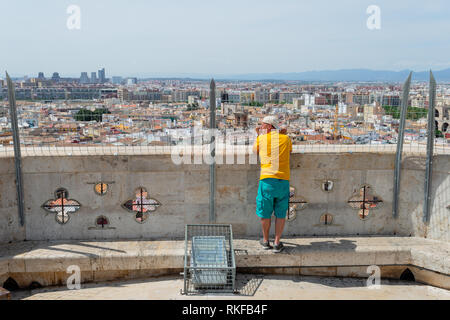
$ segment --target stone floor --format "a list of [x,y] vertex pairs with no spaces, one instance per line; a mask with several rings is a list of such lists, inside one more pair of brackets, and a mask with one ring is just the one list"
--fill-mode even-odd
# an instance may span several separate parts
[[426,300],[431,299],[450,300],[450,291],[412,282],[393,280],[382,280],[380,289],[369,289],[366,285],[366,279],[299,276],[253,275],[238,274],[237,287],[239,294],[192,295],[188,296],[181,295],[180,291],[183,287],[183,277],[165,277],[140,280],[100,283],[82,284],[81,290],[69,290],[65,287],[50,287],[38,289],[14,291],[11,295],[11,300],[84,300],[88,299],[107,300],[154,300],[205,299],[209,300],[246,299],[274,300],[281,299],[292,300],[315,299],[327,300],[334,299],[366,299],[371,300],[390,299],[413,299]]
[[[342,277],[364,277],[368,274],[367,267],[374,265],[379,266],[384,278],[398,279],[407,267],[411,267],[417,281],[450,290],[450,244],[446,242],[412,237],[380,237],[314,238],[293,237],[285,239],[286,248],[280,255],[262,249],[256,239],[237,239],[233,240],[237,267],[243,273],[253,274],[262,273],[276,275],[288,275]],[[184,240],[170,240],[153,241],[147,240],[131,241],[74,241],[29,241],[0,245],[0,285],[10,277],[16,281],[21,288],[27,288],[34,281],[45,287],[65,283],[68,276],[67,269],[75,264],[82,272],[83,281],[99,283],[106,281],[126,281],[130,279],[140,279],[170,274],[176,274],[184,267]]]

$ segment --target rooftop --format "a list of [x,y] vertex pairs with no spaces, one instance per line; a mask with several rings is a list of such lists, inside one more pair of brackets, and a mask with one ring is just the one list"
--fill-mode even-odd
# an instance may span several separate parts
[[[288,237],[285,241],[286,249],[280,255],[262,249],[256,239],[235,239],[234,244],[239,282],[237,297],[259,299],[270,289],[271,299],[306,299],[323,294],[320,299],[335,298],[339,294],[344,294],[344,298],[366,297],[372,299],[381,297],[403,299],[408,297],[450,299],[450,246],[447,242],[411,237]],[[51,288],[29,292],[19,292],[16,297],[29,297],[35,299],[70,299],[85,298],[98,293],[97,299],[104,297],[108,299],[124,299],[136,297],[131,288],[145,288],[154,289],[138,299],[180,299],[189,298],[180,294],[184,253],[184,240],[174,240],[130,241],[33,241],[0,245],[0,263],[8,273],[0,275],[0,280],[12,277],[22,289],[28,287],[31,279],[44,287],[63,285],[67,276],[66,269],[72,265],[80,266],[83,290],[70,294],[62,288]],[[381,290],[374,295],[367,292],[366,280],[370,272],[368,266],[380,267],[381,277],[385,280]],[[406,269],[413,272],[416,282],[411,288],[411,283],[392,281],[402,279]],[[227,299],[227,296],[209,295],[213,299]],[[128,287],[118,294],[117,285]],[[344,279],[324,279],[319,277],[339,277]],[[119,283],[104,282],[121,279]],[[432,289],[430,285],[448,290]],[[360,278],[356,280],[345,279],[346,277]],[[125,282],[131,279],[141,279],[131,282]],[[161,280],[160,276],[171,276]],[[91,286],[84,283],[98,283]],[[422,286],[417,283],[427,284]]]

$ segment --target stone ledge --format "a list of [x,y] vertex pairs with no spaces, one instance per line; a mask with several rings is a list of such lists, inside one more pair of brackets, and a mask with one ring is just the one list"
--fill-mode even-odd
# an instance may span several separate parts
[[[370,265],[377,265],[387,270],[391,267],[408,267],[424,281],[434,285],[449,285],[450,265],[450,243],[414,237],[344,237],[334,238],[285,238],[284,243],[286,248],[280,255],[262,249],[256,239],[234,239],[237,269],[242,270],[291,270],[285,272],[309,272],[316,275],[350,276],[359,274]],[[0,286],[10,275],[22,288],[27,286],[34,280],[45,286],[63,283],[69,275],[66,271],[70,265],[79,265],[82,275],[82,282],[103,281],[124,278],[145,277],[176,273],[183,269],[184,249],[184,240],[170,240],[158,241],[141,240],[137,241],[30,241],[0,245]],[[439,275],[439,280],[427,273]]]
[[0,300],[10,300],[10,292],[6,290],[1,287],[0,288]]

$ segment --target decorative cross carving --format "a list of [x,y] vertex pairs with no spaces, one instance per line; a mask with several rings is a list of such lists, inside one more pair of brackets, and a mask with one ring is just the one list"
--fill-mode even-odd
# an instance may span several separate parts
[[98,216],[95,220],[95,226],[87,228],[90,230],[111,230],[116,229],[115,227],[111,227],[110,224],[109,220],[106,216],[102,215],[100,216]]
[[305,208],[308,202],[303,198],[299,196],[295,196],[296,191],[294,187],[290,186],[290,191],[289,208],[287,214],[287,221],[291,221],[295,220],[296,216],[296,212],[297,210],[301,210]]
[[95,193],[98,195],[102,196],[106,194],[107,193],[109,189],[109,185],[115,183],[114,181],[101,181],[99,182],[89,182],[86,184],[93,184],[94,186],[93,188]]
[[320,223],[324,225],[331,225],[333,221],[333,216],[331,214],[327,213],[326,213],[322,215],[320,219]]
[[67,190],[64,188],[60,188],[55,191],[55,199],[47,200],[41,207],[48,212],[52,213],[56,213],[55,218],[58,223],[62,224],[66,224],[70,219],[69,213],[74,213],[80,209],[81,205],[77,200],[69,199],[68,198],[69,195]]
[[329,172],[328,173],[326,170],[322,170],[316,175],[320,178],[314,179],[314,186],[319,189],[325,192],[332,192],[335,188],[338,181],[337,175],[335,171]]
[[121,206],[128,211],[135,213],[135,218],[138,223],[144,223],[147,219],[149,215],[149,212],[153,212],[157,210],[157,208],[162,204],[157,200],[149,197],[147,190],[141,186],[135,190],[135,197],[126,201]]
[[108,189],[108,185],[104,183],[99,183],[95,185],[94,189],[96,193],[100,195],[104,195],[107,191]]
[[335,183],[331,180],[327,180],[322,182],[322,190],[326,192],[331,192],[333,188],[334,184]]
[[102,216],[101,216],[97,218],[96,222],[97,226],[102,227],[100,228],[104,228],[106,226],[104,225],[109,225],[109,223],[106,217]]
[[348,201],[349,205],[354,209],[359,209],[358,215],[363,221],[367,218],[369,214],[371,209],[375,209],[384,202],[378,196],[372,195],[371,187],[368,185],[363,185]]

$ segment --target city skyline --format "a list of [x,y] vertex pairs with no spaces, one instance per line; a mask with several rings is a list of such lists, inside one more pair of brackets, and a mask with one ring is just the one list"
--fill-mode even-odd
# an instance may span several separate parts
[[[77,78],[81,73],[105,67],[109,75],[145,77],[181,76],[191,74],[217,75],[224,74],[281,73],[328,70],[355,69],[389,70],[398,71],[408,69],[418,71],[446,69],[450,67],[448,56],[450,49],[450,4],[444,1],[425,3],[417,1],[397,1],[393,3],[386,1],[342,1],[338,3],[327,1],[309,2],[287,1],[275,3],[267,1],[227,2],[227,5],[200,1],[185,3],[177,1],[166,2],[158,1],[108,2],[101,0],[92,3],[83,0],[58,2],[45,0],[37,7],[30,1],[0,4],[0,10],[5,13],[0,25],[6,31],[4,42],[8,45],[0,53],[1,71],[8,70],[12,76],[34,75],[41,71],[48,75],[54,72]],[[69,15],[66,9],[71,5],[78,5],[81,11],[80,30],[69,30],[66,25]],[[370,15],[366,11],[371,4],[380,7],[381,26],[379,30],[369,30],[365,24]]]
[[[433,71],[438,82],[450,82],[450,69],[418,71],[405,69],[400,71],[381,70],[359,69],[323,70],[317,70],[306,72],[274,73],[231,74],[167,74],[142,77],[136,77],[133,75],[123,76],[111,75],[105,76],[105,67],[98,70],[99,75],[95,72],[81,71],[79,76],[67,75],[61,74],[56,71],[47,76],[45,72],[40,71],[37,76],[28,74],[20,76],[10,75],[12,79],[18,80],[23,79],[51,79],[57,75],[67,79],[80,80],[80,83],[88,84],[91,83],[103,83],[112,82],[113,84],[127,79],[141,80],[154,79],[180,79],[203,80],[209,80],[213,78],[219,81],[294,81],[313,82],[317,81],[322,82],[380,82],[393,83],[402,82],[407,75],[411,72],[413,73],[412,78],[413,81],[427,81],[430,71]],[[104,76],[99,76],[102,71]]]

